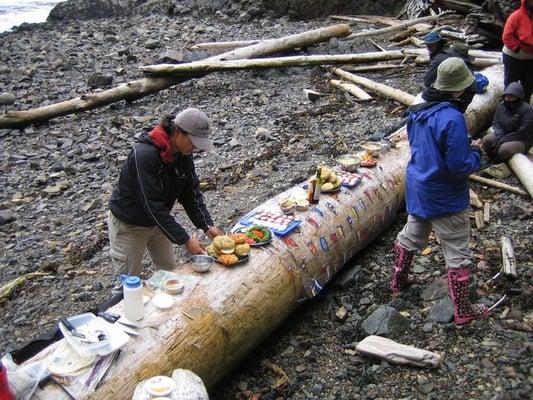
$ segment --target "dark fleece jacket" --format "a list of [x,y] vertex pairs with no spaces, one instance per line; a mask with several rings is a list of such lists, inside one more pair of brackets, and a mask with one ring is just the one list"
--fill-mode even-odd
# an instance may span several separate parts
[[148,134],[144,134],[137,138],[137,143],[130,153],[121,171],[118,184],[114,188],[109,204],[110,210],[115,217],[128,224],[149,227],[156,226],[174,243],[183,244],[189,239],[189,235],[170,213],[176,201],[181,203],[190,219],[195,226],[205,231],[213,223],[199,188],[199,181],[196,174],[192,157],[183,155],[178,153],[170,163],[163,162],[160,152]]
[[529,148],[533,143],[533,110],[530,105],[523,101],[524,93],[522,86],[519,82],[512,82],[506,89],[504,94],[514,95],[520,99],[511,109],[504,101],[501,101],[496,110],[493,120],[493,128],[497,141],[494,145],[498,146],[505,142],[516,141],[523,141]]

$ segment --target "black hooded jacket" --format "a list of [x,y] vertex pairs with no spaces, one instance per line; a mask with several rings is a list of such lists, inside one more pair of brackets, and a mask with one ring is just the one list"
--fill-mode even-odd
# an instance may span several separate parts
[[520,99],[512,109],[508,108],[503,100],[501,101],[497,108],[493,118],[493,128],[497,141],[496,145],[498,146],[505,142],[516,141],[523,141],[529,149],[533,143],[533,108],[523,101],[524,96],[524,92],[521,84],[517,82],[512,82],[506,89],[504,94],[514,95]]
[[158,150],[146,133],[136,138],[137,143],[131,151],[126,162],[122,168],[118,182],[113,191],[109,204],[111,213],[117,218],[127,224],[148,227],[157,226],[174,243],[183,244],[189,239],[189,235],[170,213],[177,199],[184,208],[190,219],[197,228],[207,230],[213,223],[199,188],[199,181],[195,171],[192,156],[185,156],[178,153],[173,163],[169,164],[163,163]]

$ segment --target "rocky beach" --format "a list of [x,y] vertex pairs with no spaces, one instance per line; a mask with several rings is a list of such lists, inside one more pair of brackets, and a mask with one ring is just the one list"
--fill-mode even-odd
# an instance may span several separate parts
[[[137,134],[149,130],[163,115],[192,105],[205,111],[213,122],[214,153],[197,155],[195,162],[208,208],[218,226],[228,231],[245,212],[311,175],[318,162],[332,163],[336,156],[353,151],[370,136],[393,132],[402,118],[397,103],[377,97],[369,103],[359,103],[330,87],[331,70],[327,66],[216,73],[190,80],[150,96],[52,120],[20,130],[0,130],[0,178],[0,286],[33,271],[45,273],[22,284],[1,304],[0,355],[20,346],[54,326],[60,317],[78,314],[108,299],[117,276],[110,263],[106,221],[109,195]],[[490,305],[507,291],[514,294],[487,319],[460,328],[451,323],[450,302],[446,295],[445,268],[439,244],[433,236],[426,250],[415,258],[414,285],[398,299],[391,300],[387,286],[394,238],[407,217],[401,212],[396,223],[363,252],[354,257],[316,298],[307,302],[236,370],[210,392],[213,399],[527,399],[533,388],[532,339],[533,322],[532,301],[533,254],[531,250],[533,208],[530,198],[473,183],[481,202],[490,202],[490,220],[480,229],[473,224],[471,243],[474,254],[477,296]],[[0,33],[0,112],[34,108],[106,89],[144,76],[138,66],[203,58],[205,54],[189,52],[190,45],[203,42],[274,38],[335,24],[325,16],[330,12],[395,14],[402,2],[365,2],[365,7],[329,8],[310,19],[300,18],[302,7],[295,2],[273,2],[268,10],[259,1],[213,1],[209,7],[190,1],[108,1],[109,8],[92,7],[109,18],[72,18],[67,8],[56,8],[47,24],[25,24],[12,32]],[[362,357],[355,351],[355,344],[375,330],[395,340],[442,354],[446,358],[442,368],[431,370],[395,365]],[[407,65],[404,69],[366,74],[370,78],[413,94],[422,91],[424,66]],[[501,269],[500,237],[511,236],[517,257],[518,279],[488,288],[484,283]],[[293,52],[297,54],[337,54],[374,51],[375,47],[365,39],[333,41]],[[191,233],[194,229],[180,207],[175,206],[176,217]],[[306,97],[302,89],[311,89],[326,94],[312,102]],[[142,278],[148,278],[155,269],[146,257]],[[504,181],[520,188],[520,183],[513,175]],[[377,37],[381,46],[391,46],[386,37]],[[351,26],[356,31],[370,26],[363,23]],[[75,1],[63,3],[81,7],[83,2]],[[182,250],[176,247],[177,257],[184,257]]]

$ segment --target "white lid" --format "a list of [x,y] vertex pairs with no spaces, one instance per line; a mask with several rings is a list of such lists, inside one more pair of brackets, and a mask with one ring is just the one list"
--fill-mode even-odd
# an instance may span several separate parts
[[167,310],[171,308],[173,306],[174,302],[174,298],[168,294],[162,292],[157,294],[152,298],[152,304],[157,308],[161,310]]

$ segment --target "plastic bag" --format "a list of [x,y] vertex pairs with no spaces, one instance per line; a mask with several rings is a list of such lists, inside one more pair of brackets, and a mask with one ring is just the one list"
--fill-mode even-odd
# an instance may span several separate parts
[[6,354],[2,359],[2,362],[7,370],[8,380],[10,389],[15,396],[17,400],[29,400],[32,396],[36,389],[40,380],[48,375],[48,363],[47,359],[44,359],[37,361],[20,365],[15,364],[10,354]]
[[484,75],[478,72],[474,73],[475,78],[476,88],[476,93],[479,94],[483,93],[486,89],[489,83],[489,82],[488,78]]

